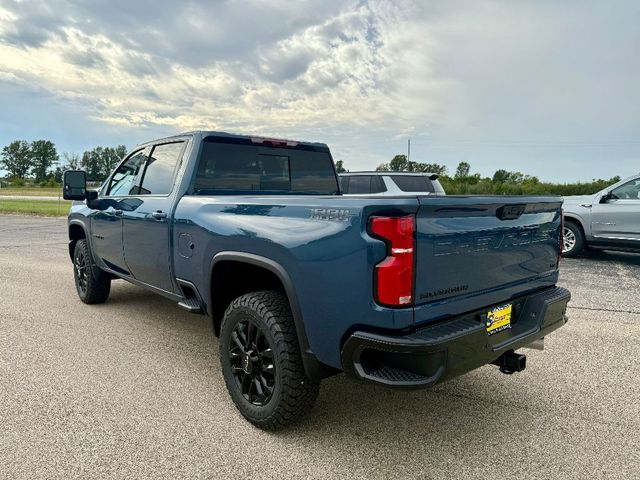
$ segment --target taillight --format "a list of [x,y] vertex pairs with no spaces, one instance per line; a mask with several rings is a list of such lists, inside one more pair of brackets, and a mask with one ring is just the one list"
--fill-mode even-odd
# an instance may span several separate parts
[[387,257],[375,267],[375,291],[377,303],[387,306],[404,306],[411,305],[413,301],[415,226],[415,216],[395,217],[376,217],[370,218],[370,230],[371,234],[386,241],[387,245]]

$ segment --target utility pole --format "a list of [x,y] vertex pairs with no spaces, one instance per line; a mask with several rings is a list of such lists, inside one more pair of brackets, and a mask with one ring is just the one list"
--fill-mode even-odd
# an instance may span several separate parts
[[410,161],[410,138],[408,138],[408,140],[407,161]]

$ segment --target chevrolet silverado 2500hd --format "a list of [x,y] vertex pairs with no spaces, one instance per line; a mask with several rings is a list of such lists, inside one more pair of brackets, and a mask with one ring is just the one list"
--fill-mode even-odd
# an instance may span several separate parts
[[112,280],[123,279],[173,300],[184,309],[210,317],[217,336],[224,379],[234,404],[249,421],[262,428],[274,429],[296,420],[312,407],[322,378],[343,371],[360,379],[392,387],[424,388],[487,364],[497,365],[504,374],[524,370],[526,357],[514,350],[539,345],[544,336],[565,324],[569,291],[556,286],[562,241],[560,197],[342,196],[329,149],[323,144],[206,132],[194,132],[141,144],[125,157],[98,191],[87,190],[84,171],[70,171],[65,174],[64,197],[75,201],[68,218],[69,245],[78,296],[88,305],[107,301]]

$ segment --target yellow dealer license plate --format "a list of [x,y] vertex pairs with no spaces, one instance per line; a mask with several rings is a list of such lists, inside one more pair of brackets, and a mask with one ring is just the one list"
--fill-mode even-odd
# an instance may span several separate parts
[[501,331],[511,328],[512,304],[507,304],[490,310],[487,315],[486,328],[489,335],[492,335]]

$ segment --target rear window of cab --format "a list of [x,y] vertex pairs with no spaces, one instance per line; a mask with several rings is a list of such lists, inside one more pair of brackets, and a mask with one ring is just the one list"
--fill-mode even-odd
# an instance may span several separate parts
[[304,145],[289,147],[262,143],[254,144],[248,139],[234,140],[233,143],[214,137],[204,139],[198,164],[194,187],[194,194],[277,192],[317,194],[338,194],[338,186],[332,159],[328,151],[323,151]]

